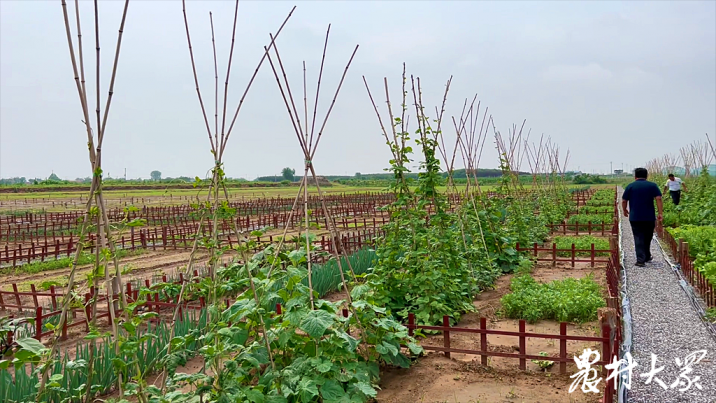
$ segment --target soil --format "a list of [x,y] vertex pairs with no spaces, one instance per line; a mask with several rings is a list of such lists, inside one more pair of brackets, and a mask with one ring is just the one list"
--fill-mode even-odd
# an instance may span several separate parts
[[512,369],[504,369],[481,366],[474,361],[462,361],[445,358],[442,354],[434,353],[420,359],[408,369],[387,369],[382,373],[381,389],[376,400],[381,403],[423,402],[428,403],[438,402],[453,403],[499,403],[503,402],[546,403],[576,402],[595,403],[601,401],[601,396],[594,394],[587,395],[578,390],[570,394],[568,390],[572,381],[568,375],[557,375],[549,373],[525,372]]

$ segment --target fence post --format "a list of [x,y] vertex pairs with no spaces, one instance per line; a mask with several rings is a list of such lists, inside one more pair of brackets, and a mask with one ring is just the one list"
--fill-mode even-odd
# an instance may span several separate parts
[[553,243],[552,250],[552,266],[555,267],[556,267],[557,259],[557,248],[556,243]]
[[413,337],[414,333],[415,320],[415,316],[413,313],[409,313],[408,320],[408,326],[409,336]]
[[688,264],[689,254],[689,246],[688,242],[682,242],[682,252],[680,258],[680,264],[682,268],[686,268],[687,276],[691,284],[695,283],[694,282],[693,273],[690,269]]
[[[67,340],[68,319],[67,316],[63,322],[62,332],[61,335],[60,340]],[[61,316],[60,317],[61,319]]]
[[[598,308],[598,316],[602,329],[601,335],[603,339],[602,344],[602,360],[607,363],[612,363],[613,359],[613,354],[618,352],[616,349],[612,350],[612,346],[615,342],[618,323],[616,310],[612,308]],[[605,386],[605,402],[613,402],[614,386],[614,380],[611,378]],[[608,371],[603,365],[602,370],[603,376],[607,376]]]
[[36,307],[35,328],[35,333],[36,331],[35,338],[36,340],[41,341],[42,333],[42,322],[43,310],[41,306]]
[[[445,357],[450,358],[450,334],[449,330],[443,330],[444,346],[446,350],[444,353]],[[445,315],[444,317],[443,315],[443,327],[447,329],[449,329],[450,325],[449,316]]]
[[31,286],[31,290],[34,306],[37,308],[39,306],[38,301],[36,288],[34,283],[29,286]]
[[[483,331],[480,335],[480,350],[484,353],[488,352],[487,339],[487,334]],[[480,329],[484,331],[488,328],[487,327],[486,322],[486,317],[480,317]],[[488,365],[488,356],[484,354],[481,357],[481,365],[486,366]]]
[[13,283],[12,286],[16,301],[18,306],[18,310],[21,312],[23,312],[21,299],[20,298],[18,290],[17,285],[16,283]]
[[[526,355],[526,338],[524,334],[526,331],[526,324],[525,320],[519,320],[519,334],[520,332],[519,341],[519,351],[520,355]],[[526,370],[526,358],[520,358],[519,366],[520,370]]]
[[592,269],[595,265],[595,246],[593,242],[591,245],[590,257],[591,263],[591,264]]
[[571,267],[574,268],[575,266],[575,257],[576,253],[575,249],[575,245],[574,242],[571,246]]
[[[567,359],[567,340],[564,338],[560,338],[560,359]],[[567,322],[560,322],[560,336],[567,336]],[[566,369],[567,363],[563,361],[560,364],[560,374],[566,374]]]

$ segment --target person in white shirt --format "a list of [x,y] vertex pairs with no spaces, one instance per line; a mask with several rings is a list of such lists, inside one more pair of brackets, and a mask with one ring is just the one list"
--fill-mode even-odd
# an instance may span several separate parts
[[673,202],[676,206],[679,204],[681,195],[682,187],[684,192],[688,191],[687,190],[684,182],[673,174],[669,174],[668,179],[664,187],[664,194],[668,188],[670,194]]

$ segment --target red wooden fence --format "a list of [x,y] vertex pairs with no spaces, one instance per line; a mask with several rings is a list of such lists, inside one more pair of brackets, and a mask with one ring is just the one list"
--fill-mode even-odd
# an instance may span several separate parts
[[[619,250],[611,249],[607,250],[595,249],[593,242],[590,249],[576,249],[574,244],[571,245],[571,249],[557,249],[556,243],[552,243],[552,247],[541,247],[535,242],[532,247],[521,247],[518,242],[515,249],[520,252],[531,252],[532,256],[536,257],[536,261],[552,262],[553,266],[558,262],[566,262],[571,263],[571,267],[575,267],[575,263],[590,263],[590,267],[595,267],[595,263],[605,263],[609,262],[610,258],[598,258],[597,255],[611,254]],[[581,259],[576,256],[585,253],[589,254],[588,259]],[[560,258],[559,254],[569,254],[569,258]],[[543,253],[548,251],[548,255]]]

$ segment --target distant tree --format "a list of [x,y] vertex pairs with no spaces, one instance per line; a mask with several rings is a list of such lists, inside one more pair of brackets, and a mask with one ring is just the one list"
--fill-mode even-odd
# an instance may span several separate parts
[[295,169],[292,169],[288,167],[287,167],[282,170],[282,177],[286,180],[293,182],[295,177]]
[[356,179],[360,179],[362,178],[362,174],[360,172],[356,172],[354,176],[355,176]]
[[604,177],[597,175],[584,174],[580,174],[574,176],[572,180],[574,184],[603,184],[608,182]]
[[157,181],[161,180],[162,175],[160,171],[155,170],[150,173],[150,176],[152,180]]
[[25,177],[14,177],[12,178],[0,179],[0,185],[23,185],[27,183],[27,181]]
[[61,180],[56,174],[52,173],[48,178],[48,181],[61,181]]

